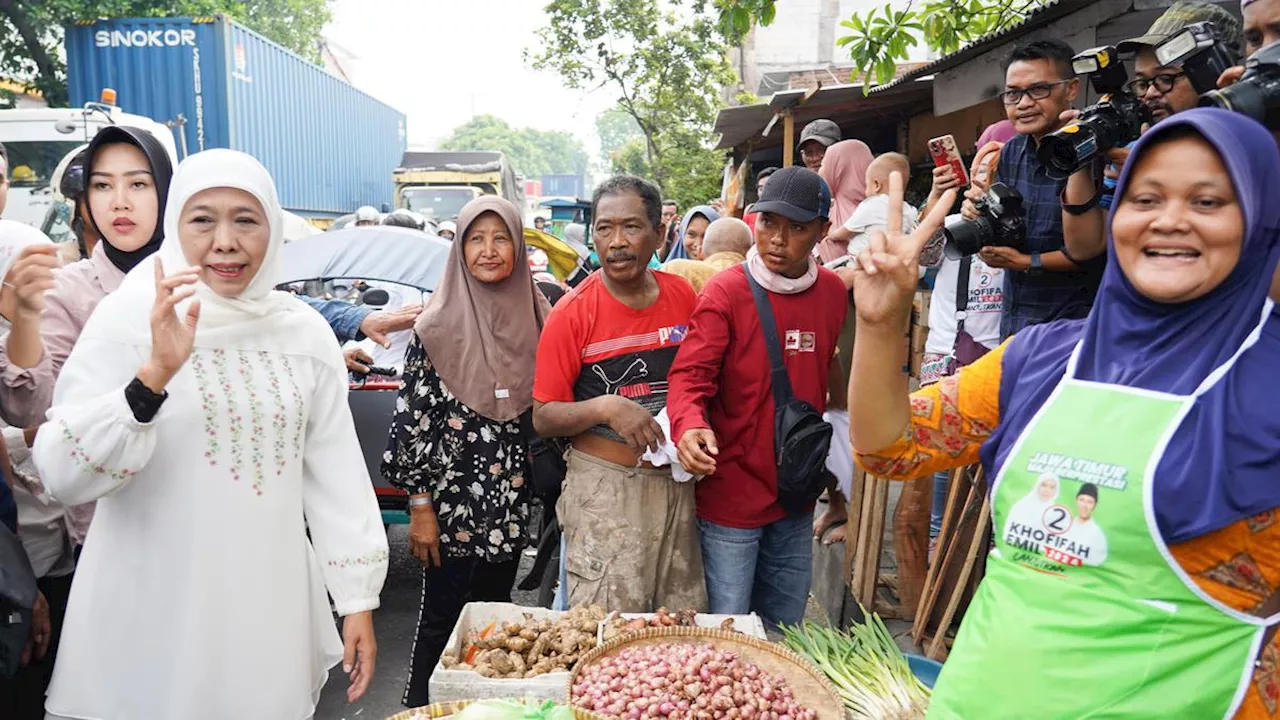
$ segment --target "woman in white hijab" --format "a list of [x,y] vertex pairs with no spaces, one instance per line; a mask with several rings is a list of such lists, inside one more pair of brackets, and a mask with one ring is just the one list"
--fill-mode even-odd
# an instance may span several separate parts
[[[329,669],[340,660],[351,679],[348,700],[362,696],[374,671],[375,647],[372,620],[386,572],[387,543],[347,403],[347,377],[341,352],[323,318],[290,295],[274,291],[282,260],[282,213],[271,177],[252,157],[224,149],[188,157],[173,178],[165,214],[165,237],[160,250],[129,273],[120,290],[104,299],[88,322],[59,377],[48,422],[38,436],[33,455],[53,496],[68,504],[100,500],[74,581],[61,648],[46,707],[51,717],[102,720],[133,718],[262,718],[300,720],[311,717]],[[326,589],[343,619],[344,646],[333,626]]]

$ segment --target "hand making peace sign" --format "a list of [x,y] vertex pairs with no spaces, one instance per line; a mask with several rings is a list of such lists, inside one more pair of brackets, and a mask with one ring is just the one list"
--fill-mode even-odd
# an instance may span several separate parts
[[854,299],[859,322],[878,325],[894,323],[904,328],[918,280],[918,267],[920,254],[929,241],[941,228],[955,198],[955,189],[947,190],[910,235],[902,233],[904,184],[901,174],[894,171],[890,176],[888,225],[885,232],[872,231],[868,247],[857,258],[854,280]]

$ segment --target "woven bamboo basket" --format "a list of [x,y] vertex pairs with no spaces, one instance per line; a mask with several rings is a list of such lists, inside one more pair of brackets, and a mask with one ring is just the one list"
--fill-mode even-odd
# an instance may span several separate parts
[[[435,704],[407,710],[387,718],[386,720],[443,720],[456,714],[468,706],[479,701],[475,700],[462,700]],[[577,708],[571,708],[577,720],[606,720],[601,716],[589,711]],[[545,700],[531,701],[540,705]]]
[[576,664],[570,676],[568,695],[572,702],[573,687],[583,670],[602,659],[614,655],[626,647],[677,642],[700,642],[709,644],[716,649],[733,651],[744,660],[785,679],[791,687],[795,698],[807,707],[816,711],[818,720],[843,720],[846,712],[834,686],[824,674],[804,658],[780,645],[733,632],[715,629],[683,627],[648,628],[616,638],[582,656]]

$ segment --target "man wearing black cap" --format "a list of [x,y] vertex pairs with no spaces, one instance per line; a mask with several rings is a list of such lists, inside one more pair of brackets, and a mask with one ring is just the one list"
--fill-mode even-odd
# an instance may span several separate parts
[[811,122],[804,127],[799,140],[798,147],[804,166],[815,173],[820,170],[826,152],[829,147],[842,139],[842,135],[839,126],[831,120],[825,119],[819,119]]
[[812,261],[813,248],[829,229],[830,189],[814,171],[790,166],[774,173],[751,211],[757,213],[755,245],[746,262],[715,275],[704,288],[690,322],[690,330],[668,376],[672,438],[678,438],[678,458],[685,470],[704,477],[696,487],[698,523],[711,612],[734,614],[755,611],[772,624],[795,623],[802,619],[810,585],[812,514],[790,515],[779,505],[770,358],[747,274],[766,290],[793,395],[823,413],[826,405],[828,378],[846,308],[846,288],[839,276]]

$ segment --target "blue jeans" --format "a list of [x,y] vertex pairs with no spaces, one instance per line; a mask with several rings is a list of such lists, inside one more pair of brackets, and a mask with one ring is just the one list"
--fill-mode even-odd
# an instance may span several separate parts
[[699,518],[698,522],[710,610],[714,614],[745,614],[756,611],[769,626],[798,624],[803,619],[810,589],[813,537],[811,516],[802,513],[756,529],[740,529],[721,526]]
[[933,480],[933,490],[930,523],[930,540],[937,538],[940,533],[948,494],[949,484],[953,471],[942,471],[935,473]]

